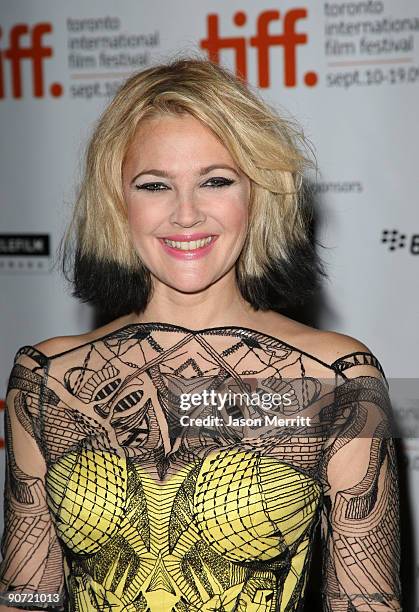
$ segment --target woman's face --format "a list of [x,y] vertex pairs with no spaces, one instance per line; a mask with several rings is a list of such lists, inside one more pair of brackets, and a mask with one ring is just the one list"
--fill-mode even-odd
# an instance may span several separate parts
[[[247,232],[250,189],[250,181],[237,166],[228,151],[207,127],[190,115],[174,116],[168,115],[146,120],[140,124],[123,164],[123,187],[132,239],[139,256],[152,274],[154,282],[161,282],[182,292],[196,292],[206,288],[230,272],[234,283],[234,265],[242,249]],[[205,239],[205,244],[195,242]]]

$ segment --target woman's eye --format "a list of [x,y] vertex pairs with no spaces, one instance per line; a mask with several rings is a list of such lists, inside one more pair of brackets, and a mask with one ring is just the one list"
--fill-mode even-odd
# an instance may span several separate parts
[[[230,185],[235,182],[233,179],[228,179],[224,177],[215,177],[208,179],[203,186],[208,186],[214,188],[218,188]],[[152,182],[134,186],[138,190],[153,191],[153,192],[166,190],[167,186],[160,182]]]
[[[235,180],[225,178],[223,177],[216,177],[209,179],[205,184],[205,186],[215,187],[216,188],[225,186],[230,185],[235,182],[233,181]],[[213,183],[209,185],[208,184],[208,183]]]
[[136,185],[136,190],[158,191],[166,189],[166,186],[162,183],[156,182],[152,182],[154,183],[148,183],[140,185]]

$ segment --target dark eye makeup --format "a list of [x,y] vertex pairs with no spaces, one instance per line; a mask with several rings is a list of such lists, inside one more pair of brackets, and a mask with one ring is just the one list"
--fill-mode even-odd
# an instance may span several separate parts
[[160,191],[166,189],[166,186],[162,183],[157,182],[153,182],[151,183],[145,183],[141,185],[135,185],[136,190],[156,191]]
[[[205,182],[202,186],[204,187],[207,186],[213,188],[219,188],[233,184],[236,181],[223,177],[212,177]],[[135,185],[136,190],[155,191],[162,191],[167,189],[167,187],[164,183],[158,182],[150,182],[139,185]]]
[[213,182],[217,183],[209,186],[214,187],[216,188],[225,186],[230,185],[235,182],[233,179],[228,179],[224,177],[215,177],[208,179],[204,185],[204,186],[209,182]]

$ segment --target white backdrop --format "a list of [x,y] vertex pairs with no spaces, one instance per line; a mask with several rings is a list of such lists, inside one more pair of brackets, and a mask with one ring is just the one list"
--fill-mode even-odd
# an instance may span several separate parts
[[[246,69],[248,81],[258,87],[269,103],[294,115],[315,147],[320,170],[317,184],[318,240],[328,248],[320,251],[328,266],[330,281],[325,284],[325,305],[317,326],[346,333],[364,342],[381,362],[389,379],[419,379],[417,351],[419,320],[418,296],[419,228],[418,202],[419,14],[418,0],[398,0],[339,2],[223,0],[123,0],[117,3],[110,0],[74,0],[70,4],[62,0],[16,0],[2,7],[0,45],[0,107],[2,127],[0,250],[2,348],[0,356],[0,397],[4,397],[13,357],[19,347],[54,336],[76,334],[92,329],[92,309],[73,300],[59,273],[51,268],[52,258],[66,224],[78,180],[83,150],[95,120],[119,83],[133,71],[167,59],[175,52],[200,49],[233,70]],[[402,429],[413,432],[404,442],[413,507],[419,495],[419,441],[414,432],[419,430],[418,394],[403,405],[394,404]],[[419,509],[413,520],[419,528]]]

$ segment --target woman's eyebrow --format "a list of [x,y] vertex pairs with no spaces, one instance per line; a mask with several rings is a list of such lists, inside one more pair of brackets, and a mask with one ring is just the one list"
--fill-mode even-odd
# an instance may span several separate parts
[[[135,182],[140,176],[144,174],[148,174],[163,177],[172,179],[174,176],[164,170],[154,168],[142,170],[132,179],[131,183]],[[229,170],[233,172],[239,177],[239,172],[233,167],[229,165],[225,164],[212,164],[212,165],[201,168],[198,175],[202,176],[208,173],[213,170],[218,169],[225,169]]]
[[202,167],[199,173],[201,176],[206,174],[213,170],[218,169],[226,169],[230,170],[239,176],[239,174],[237,170],[233,167],[229,165],[225,164],[214,164],[203,168]]

